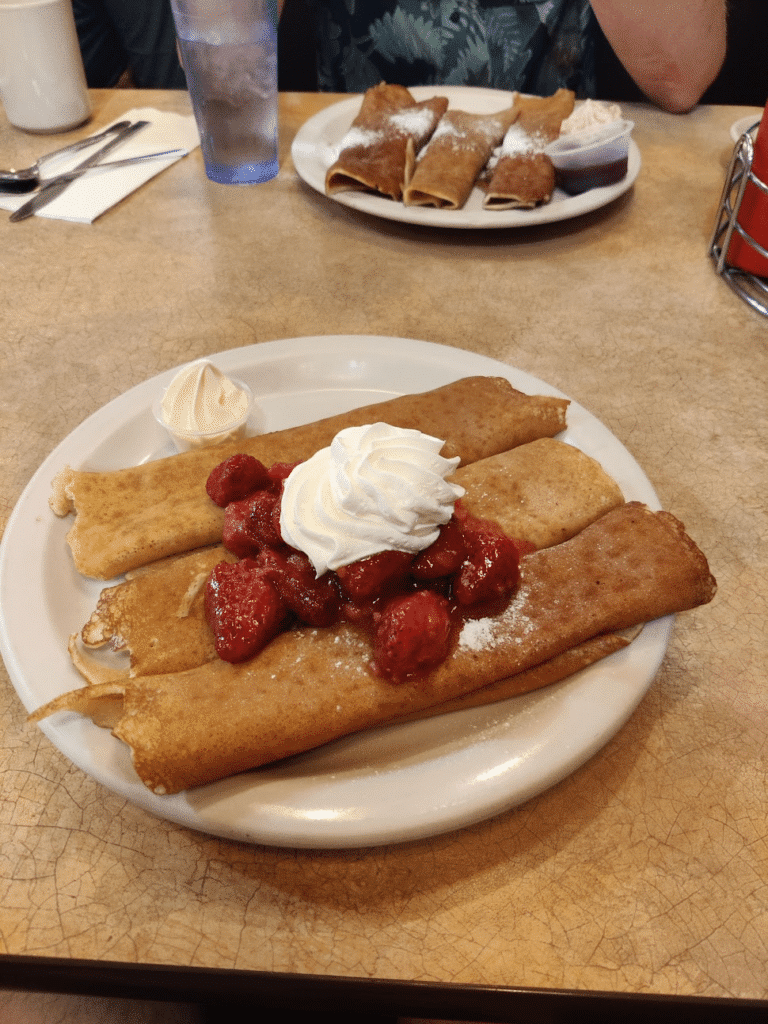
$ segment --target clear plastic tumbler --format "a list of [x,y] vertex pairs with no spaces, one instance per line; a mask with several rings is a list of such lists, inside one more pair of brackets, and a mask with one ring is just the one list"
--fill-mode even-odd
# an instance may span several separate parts
[[207,176],[214,181],[227,184],[245,184],[269,181],[278,173],[277,79],[277,0],[171,0],[183,65],[199,132]]

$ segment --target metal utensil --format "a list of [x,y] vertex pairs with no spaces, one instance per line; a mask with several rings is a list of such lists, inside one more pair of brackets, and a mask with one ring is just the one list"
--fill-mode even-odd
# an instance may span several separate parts
[[48,161],[61,156],[75,153],[99,142],[121,131],[130,125],[130,121],[121,121],[112,125],[99,134],[85,138],[42,156],[32,166],[18,170],[0,170],[0,192],[19,193],[31,191],[41,183],[41,166]]
[[177,157],[188,152],[183,149],[175,149],[148,154],[145,154],[113,161],[108,161],[87,167],[76,168],[40,182],[41,189],[45,189],[49,185],[60,182],[71,182],[82,176],[91,172],[96,173],[110,169],[123,167],[157,159],[173,157]]
[[[26,203],[12,214],[9,219],[13,223],[29,217],[58,197],[72,183],[71,171],[53,179],[48,183]],[[97,165],[104,155],[150,123],[147,121],[138,121],[121,130],[116,136],[71,170],[81,171]]]

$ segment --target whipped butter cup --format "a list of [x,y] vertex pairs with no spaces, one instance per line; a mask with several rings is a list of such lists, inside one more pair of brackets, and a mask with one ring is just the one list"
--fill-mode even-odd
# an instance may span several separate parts
[[172,426],[166,421],[163,411],[163,400],[169,388],[164,389],[153,402],[152,411],[155,418],[172,439],[178,451],[183,452],[217,444],[243,437],[247,435],[248,421],[254,403],[252,391],[246,383],[233,377],[228,377],[229,381],[247,395],[247,407],[244,414],[228,423],[218,425],[212,430],[187,431]]
[[634,123],[626,120],[619,120],[596,128],[561,136],[546,147],[544,151],[551,160],[555,168],[557,185],[570,195],[577,195],[592,189],[616,183],[627,176],[629,145]]

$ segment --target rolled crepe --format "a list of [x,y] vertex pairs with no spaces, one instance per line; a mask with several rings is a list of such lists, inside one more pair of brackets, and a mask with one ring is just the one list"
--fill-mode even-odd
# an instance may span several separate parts
[[342,428],[381,421],[402,428],[414,428],[446,441],[442,453],[446,458],[458,455],[464,464],[564,430],[567,401],[545,396],[529,396],[515,390],[504,378],[470,377],[420,395],[410,395],[364,407],[311,424],[183,453],[137,466],[110,472],[84,472],[65,467],[54,480],[50,502],[52,510],[59,516],[77,513],[67,538],[77,570],[84,575],[107,580],[159,559],[220,541],[224,514],[207,496],[204,483],[214,466],[237,451],[252,454],[266,465],[303,460],[329,444]]
[[639,633],[641,626],[636,629],[620,634],[603,634],[576,646],[541,664],[490,684],[479,689],[432,707],[395,718],[394,722],[414,721],[478,707],[483,707],[548,686],[567,678],[629,645],[633,637],[629,634]]
[[405,181],[409,178],[417,155],[434,131],[448,105],[447,98],[437,97],[418,103],[403,86],[381,83],[365,92],[359,113],[341,142],[339,156],[326,173],[325,194],[332,195],[342,191],[355,190],[378,192],[395,200],[401,199]]
[[[220,544],[167,558],[127,574],[125,582],[102,590],[96,609],[81,631],[82,642],[88,648],[100,648],[107,645],[114,651],[126,651],[130,656],[130,675],[139,675],[181,671],[204,663],[217,657],[213,636],[204,616],[204,586],[214,566],[223,561],[233,562],[237,559]],[[84,660],[78,649],[69,648],[77,668],[91,682],[101,680],[102,662]]]
[[[642,627],[620,633],[603,634],[576,646],[541,664],[439,704],[417,711],[404,714],[397,713],[392,719],[375,723],[374,727],[389,724],[399,724],[489,705],[539,689],[565,679],[628,646],[635,633],[639,633]],[[88,717],[100,727],[113,729],[123,715],[123,698],[128,675],[126,671],[111,668],[88,658],[77,645],[77,636],[73,636],[70,643],[70,650],[74,663],[84,676],[93,680],[90,687],[65,694],[31,715],[29,720],[37,720],[61,710],[73,711]]]
[[535,152],[531,149],[513,154],[512,150],[506,149],[503,154],[499,166],[493,175],[483,202],[484,209],[503,210],[519,208],[532,208],[538,205],[549,202],[555,187],[555,171],[551,160],[546,154]]
[[574,92],[561,88],[553,96],[541,98],[516,95],[515,104],[519,115],[505,134],[494,170],[487,175],[487,192],[483,204],[484,208],[500,210],[515,208],[530,208],[550,200],[555,184],[555,172],[552,162],[543,151],[547,144],[559,136],[562,121],[572,112],[574,105]]
[[481,172],[495,148],[500,144],[507,130],[518,115],[515,105],[498,113],[486,115],[450,110],[443,117],[417,163],[412,177],[407,183],[403,195],[405,205],[458,209],[464,206]]
[[217,660],[183,673],[149,676],[88,687],[57,699],[30,716],[36,720],[64,708],[114,723],[112,732],[131,748],[134,766],[145,785],[158,794],[170,793],[217,780],[443,703],[556,658],[595,637],[702,604],[712,599],[716,588],[705,558],[674,517],[631,502],[609,512],[570,540],[522,558],[520,587],[506,609],[497,616],[466,622],[447,660],[413,683],[394,684],[369,672],[371,650],[366,631],[350,624],[324,630],[300,629],[278,636],[259,656],[237,666]]
[[[463,507],[477,517],[493,519],[510,536],[542,548],[563,542],[624,500],[620,489],[596,461],[569,444],[548,437],[458,469],[453,480],[464,488]],[[130,669],[124,670],[132,676],[185,671],[216,658],[212,634],[204,616],[203,593],[206,579],[219,560],[235,560],[222,546],[214,546],[164,560],[130,574],[125,582],[103,590],[96,609],[81,633],[83,644],[91,649],[105,646],[130,652]],[[70,649],[76,666],[89,682],[102,681],[103,662],[87,658],[77,645]]]

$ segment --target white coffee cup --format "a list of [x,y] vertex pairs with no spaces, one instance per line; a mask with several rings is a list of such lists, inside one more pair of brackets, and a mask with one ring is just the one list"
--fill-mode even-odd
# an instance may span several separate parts
[[8,119],[14,126],[32,132],[47,133],[63,131],[84,123],[92,113],[75,24],[71,0],[0,0],[0,94]]

